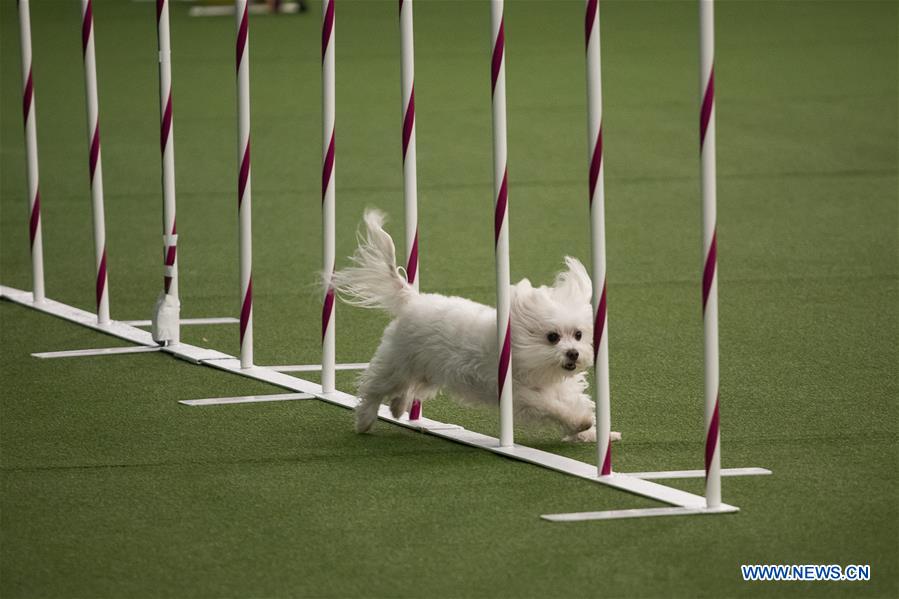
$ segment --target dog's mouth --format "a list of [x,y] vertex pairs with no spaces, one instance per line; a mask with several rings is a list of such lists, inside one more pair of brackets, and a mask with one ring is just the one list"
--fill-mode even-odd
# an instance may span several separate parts
[[576,370],[577,366],[578,365],[574,362],[565,362],[562,367],[566,370],[568,371],[572,371]]

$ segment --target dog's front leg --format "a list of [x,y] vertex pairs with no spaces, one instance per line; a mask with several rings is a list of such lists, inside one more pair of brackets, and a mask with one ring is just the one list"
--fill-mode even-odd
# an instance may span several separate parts
[[[596,442],[596,428],[594,424],[588,429],[575,434],[568,435],[562,439],[565,441],[576,442]],[[610,431],[610,440],[614,442],[621,440],[621,432]]]
[[514,392],[514,398],[516,410],[522,417],[553,421],[559,425],[567,436],[571,436],[587,431],[595,426],[594,403],[585,395],[580,393],[566,394],[563,386],[552,386],[537,388],[518,386]]
[[[563,429],[566,434],[563,440],[578,442],[595,442],[597,437],[595,414],[595,405],[591,398],[583,391],[586,385],[576,379],[568,379],[558,386],[558,400],[561,405],[566,406],[562,413],[574,415],[574,421],[582,427],[586,419],[584,414],[589,413],[589,426],[576,429],[570,427],[566,429],[563,422]],[[617,441],[621,439],[621,433],[612,431],[610,435],[610,441]]]

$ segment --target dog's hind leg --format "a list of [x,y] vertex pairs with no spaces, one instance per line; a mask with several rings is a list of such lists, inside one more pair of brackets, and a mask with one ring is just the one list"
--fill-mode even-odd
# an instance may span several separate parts
[[361,402],[357,405],[355,412],[355,429],[357,433],[364,433],[368,431],[376,420],[381,403],[379,399],[375,398],[363,398]]
[[423,402],[431,399],[437,395],[437,389],[425,383],[412,384],[404,393],[396,396],[391,400],[390,405],[391,413],[395,418],[399,418],[403,414],[410,411],[413,401],[418,400]]
[[412,402],[411,395],[407,392],[393,398],[390,402],[390,406],[391,414],[396,418],[400,418],[405,413],[409,411]]
[[362,376],[359,387],[359,394],[362,400],[356,409],[356,432],[363,433],[368,431],[376,420],[381,403],[391,399],[391,408],[397,400],[393,398],[404,398],[406,394],[406,385],[401,375],[393,365],[383,360],[376,354],[367,370]]

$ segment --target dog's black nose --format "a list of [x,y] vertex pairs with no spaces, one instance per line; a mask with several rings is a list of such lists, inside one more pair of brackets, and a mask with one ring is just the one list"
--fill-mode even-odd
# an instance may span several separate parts
[[577,360],[579,356],[579,352],[576,350],[568,350],[566,353],[566,357],[572,361],[576,361]]

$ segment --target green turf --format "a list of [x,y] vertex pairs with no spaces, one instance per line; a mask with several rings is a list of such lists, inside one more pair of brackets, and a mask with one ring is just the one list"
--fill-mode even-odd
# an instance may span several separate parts
[[[720,597],[750,594],[893,597],[899,595],[897,406],[899,395],[899,198],[897,194],[899,11],[895,2],[745,1],[717,3],[717,98],[723,466],[768,466],[775,476],[723,480],[724,499],[743,508],[739,515],[559,525],[538,520],[540,513],[649,506],[650,501],[381,423],[366,437],[353,434],[350,412],[314,401],[189,408],[175,400],[274,391],[272,387],[155,354],[38,362],[29,352],[122,344],[108,337],[8,303],[0,303],[0,468],[0,597],[586,597]],[[696,11],[695,2],[606,2],[602,3],[611,365],[614,424],[625,436],[613,453],[619,471],[702,467]],[[257,363],[307,363],[319,360],[320,132],[319,15],[257,18],[251,22],[255,330]],[[493,276],[488,8],[484,2],[416,2],[416,95],[423,288],[493,302]],[[582,2],[508,2],[506,18],[512,275],[545,283],[567,253],[588,259]],[[185,317],[235,315],[238,304],[233,19],[188,19],[186,4],[171,7],[181,289]],[[95,8],[112,315],[118,319],[148,318],[161,282],[156,42],[153,3],[97,0]],[[78,5],[34,2],[32,17],[47,289],[53,299],[93,309],[93,265]],[[367,204],[388,210],[401,239],[402,195],[396,2],[341,2],[337,6],[337,189],[339,230],[351,232]],[[5,285],[30,289],[16,5],[0,2],[0,280]],[[870,583],[744,583],[738,570],[741,563],[872,564]],[[377,313],[338,307],[338,360],[367,361],[387,320]],[[461,409],[442,397],[425,408],[427,415],[495,435],[495,414]],[[518,441],[590,462],[594,447],[561,443],[552,429],[517,427]],[[234,325],[184,328],[184,340],[234,354],[238,348]],[[352,234],[339,238],[338,257],[352,252]],[[339,388],[353,390],[353,374],[340,373]],[[675,485],[700,493],[700,480]]]

